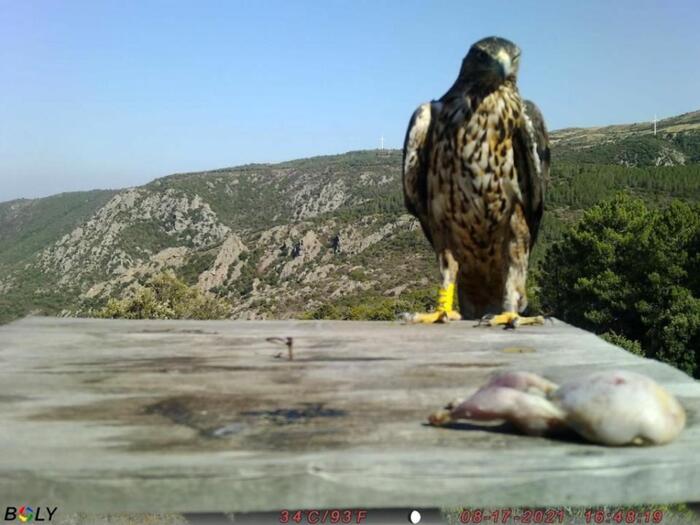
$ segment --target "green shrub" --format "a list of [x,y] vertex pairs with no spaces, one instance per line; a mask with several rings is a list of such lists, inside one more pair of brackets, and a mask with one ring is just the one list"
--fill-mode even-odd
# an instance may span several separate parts
[[544,307],[566,321],[600,334],[617,334],[612,336],[639,343],[644,355],[670,363],[691,374],[700,373],[700,295],[697,252],[700,236],[700,207],[677,201],[664,208],[650,208],[640,199],[620,194],[586,211],[582,220],[549,249],[541,266],[541,300]]
[[307,319],[361,320],[396,320],[402,313],[428,311],[435,307],[437,295],[436,286],[412,291],[405,292],[399,297],[387,297],[380,295],[376,292],[365,292],[342,298],[332,303],[323,304],[314,310],[306,313],[302,318]]
[[111,298],[104,307],[96,312],[96,317],[107,318],[148,319],[218,319],[227,318],[230,314],[231,307],[225,301],[205,294],[193,286],[189,286],[182,281],[176,278],[172,272],[165,272],[153,277],[132,296],[122,299]]
[[620,347],[636,355],[640,356],[644,356],[643,350],[639,341],[630,340],[623,336],[612,332],[608,332],[601,334],[601,338],[608,342],[612,344]]

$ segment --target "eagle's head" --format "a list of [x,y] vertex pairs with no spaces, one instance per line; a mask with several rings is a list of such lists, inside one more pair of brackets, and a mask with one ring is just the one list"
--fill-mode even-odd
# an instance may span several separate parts
[[473,44],[463,62],[462,69],[462,74],[467,75],[473,79],[477,79],[481,83],[495,87],[507,80],[516,81],[521,51],[514,43],[499,37],[487,37]]

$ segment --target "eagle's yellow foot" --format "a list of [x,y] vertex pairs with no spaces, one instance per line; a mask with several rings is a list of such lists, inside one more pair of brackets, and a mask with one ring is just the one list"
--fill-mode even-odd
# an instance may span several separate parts
[[431,324],[438,323],[445,323],[456,320],[461,320],[461,314],[453,309],[454,293],[454,285],[453,283],[444,288],[440,288],[438,295],[438,303],[437,310],[432,313],[420,313],[408,314],[405,319],[410,322],[417,323]]
[[448,311],[438,311],[430,313],[416,313],[407,315],[407,320],[414,323],[422,323],[426,324],[443,323],[461,319],[461,315],[457,311],[452,310]]
[[519,326],[544,324],[544,316],[523,317],[515,312],[506,312],[496,315],[489,314],[485,316],[480,320],[479,324],[486,324],[490,326],[495,326],[502,325],[508,328],[516,328]]

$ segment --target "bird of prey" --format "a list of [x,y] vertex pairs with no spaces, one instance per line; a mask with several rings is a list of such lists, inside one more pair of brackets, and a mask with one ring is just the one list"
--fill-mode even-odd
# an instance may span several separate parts
[[[527,307],[526,284],[529,254],[536,239],[543,211],[544,182],[548,175],[550,157],[547,133],[541,113],[532,102],[521,99],[516,83],[520,54],[519,48],[507,39],[491,37],[475,42],[464,59],[457,80],[439,100],[420,105],[411,118],[405,139],[403,155],[403,187],[406,207],[419,221],[437,256],[442,277],[436,312],[410,315],[414,322],[432,323],[467,318],[487,318],[490,325],[513,325],[542,323],[542,317],[523,317],[519,315]],[[453,310],[456,283],[460,312]]]

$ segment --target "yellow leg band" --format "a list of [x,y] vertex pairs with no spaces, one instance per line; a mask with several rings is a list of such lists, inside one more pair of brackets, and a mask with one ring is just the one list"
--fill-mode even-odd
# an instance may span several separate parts
[[453,307],[454,299],[454,283],[450,283],[447,288],[440,288],[438,294],[438,299],[437,312],[448,312],[452,311]]

